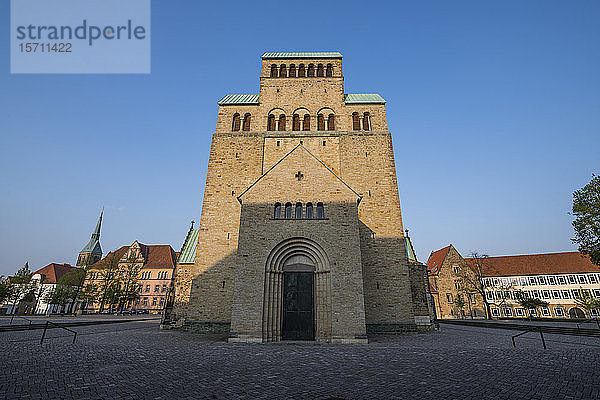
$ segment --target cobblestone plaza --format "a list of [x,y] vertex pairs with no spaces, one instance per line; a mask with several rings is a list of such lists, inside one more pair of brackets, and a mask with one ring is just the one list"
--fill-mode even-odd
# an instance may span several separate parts
[[547,351],[543,349],[538,335],[533,333],[517,338],[517,348],[512,347],[511,337],[516,331],[442,325],[441,332],[392,336],[371,336],[368,345],[338,345],[310,343],[228,344],[222,337],[197,335],[176,331],[160,331],[156,320],[121,324],[77,327],[78,336],[75,345],[65,331],[50,330],[43,345],[38,344],[42,331],[0,332],[0,365],[1,369],[0,398],[63,399],[101,399],[116,398],[149,399],[488,399],[596,399],[600,397],[600,339],[546,334]]

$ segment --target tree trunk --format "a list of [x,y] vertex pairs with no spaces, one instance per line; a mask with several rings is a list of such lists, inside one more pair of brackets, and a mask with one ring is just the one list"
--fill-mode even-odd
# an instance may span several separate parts
[[490,320],[492,319],[491,314],[491,308],[490,304],[486,301],[484,301],[486,309],[486,319]]

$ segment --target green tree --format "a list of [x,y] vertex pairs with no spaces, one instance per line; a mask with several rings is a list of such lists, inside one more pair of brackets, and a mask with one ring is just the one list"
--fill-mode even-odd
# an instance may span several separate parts
[[85,311],[89,305],[97,301],[100,295],[98,285],[92,283],[88,283],[83,286],[78,295],[78,299],[82,301],[81,309]]
[[[520,306],[527,310],[531,310],[531,309],[535,310],[538,315],[540,315],[539,308],[548,307],[549,303],[540,299],[527,297],[523,291],[519,291],[517,294],[517,300]],[[530,313],[528,317],[531,317]]]
[[10,288],[7,300],[11,302],[13,307],[12,314],[14,315],[17,310],[17,302],[22,301],[26,302],[30,300],[30,296],[29,295],[34,288],[34,286],[31,282],[31,272],[27,263],[20,269],[19,269],[15,275],[9,278],[9,284]]
[[82,287],[84,283],[86,274],[86,270],[82,268],[75,268],[70,271],[61,277],[58,282],[58,286],[63,286],[65,291],[69,294],[69,308],[68,312],[73,312],[73,308],[77,301]]
[[579,291],[579,298],[575,298],[575,303],[582,308],[588,311],[588,314],[591,314],[591,309],[600,309],[600,300],[593,297],[589,290],[584,290],[580,288]]
[[82,285],[85,278],[85,270],[78,268],[74,268],[59,279],[54,289],[46,295],[45,301],[49,304],[59,305],[61,308],[61,312],[65,312],[65,307],[69,304],[69,313],[72,309],[73,305],[77,299]]
[[11,295],[12,288],[8,279],[4,279],[3,275],[1,278],[0,276],[0,303],[2,303],[8,299]]
[[591,181],[582,188],[577,190],[573,194],[573,205],[572,212],[575,218],[572,224],[575,231],[575,238],[571,240],[579,245],[578,250],[584,254],[589,255],[591,262],[600,267],[600,176],[592,175]]
[[70,286],[57,284],[53,289],[53,290],[47,293],[44,300],[48,304],[60,306],[60,312],[63,312],[65,307],[68,303],[72,301],[74,295],[74,291]]

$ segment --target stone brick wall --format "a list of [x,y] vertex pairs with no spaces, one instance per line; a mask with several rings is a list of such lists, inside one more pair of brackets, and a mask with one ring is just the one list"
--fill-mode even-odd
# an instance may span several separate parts
[[367,324],[401,323],[414,324],[414,319],[410,290],[409,273],[404,238],[391,136],[389,132],[352,133],[342,135],[340,147],[341,175],[348,184],[363,196],[359,209],[362,260]]
[[[345,105],[341,60],[323,59],[309,62],[334,63],[334,78],[269,78],[271,60],[262,61],[259,105],[223,105],[219,107],[216,130],[212,139],[195,266],[178,266],[175,288],[175,306],[173,312],[175,318],[185,317],[189,321],[205,321],[212,323],[231,323],[234,281],[238,275],[238,238],[252,240],[254,232],[249,226],[249,235],[240,235],[239,227],[252,222],[240,221],[241,207],[236,197],[300,143],[362,196],[358,209],[358,246],[364,296],[364,315],[367,325],[377,325],[377,329],[395,331],[414,324],[408,262],[406,254],[391,135],[387,128],[385,106],[380,104]],[[317,132],[316,114],[326,106],[336,114],[336,130]],[[311,131],[292,131],[292,114],[300,108],[307,109],[311,117]],[[267,115],[275,109],[287,116],[287,131],[267,131]],[[371,131],[352,131],[352,112],[371,113]],[[251,131],[232,132],[232,118],[235,113],[243,114],[252,113]],[[333,200],[315,190],[311,199],[289,201],[323,201],[329,205]],[[255,221],[256,225],[269,225],[268,221]],[[297,66],[301,61],[306,65],[308,60],[292,60]],[[270,241],[261,251],[270,251]],[[264,198],[252,204],[266,204]],[[294,169],[305,170],[301,164]]]
[[[455,282],[460,281],[464,274],[474,275],[472,271],[466,262],[457,250],[452,245],[447,255],[437,273],[429,276],[429,280],[434,293],[435,310],[438,318],[459,318],[463,316],[455,304],[456,295],[461,294],[466,304],[463,310],[465,318],[469,316],[471,310],[474,317],[483,318],[485,315],[483,300],[480,295],[472,294],[473,302],[469,305],[465,291],[455,287]],[[455,274],[454,269],[455,266],[459,268],[459,272]],[[448,301],[448,294],[452,295],[452,301]]]
[[[330,292],[330,306],[332,311],[331,328],[324,329],[318,340],[343,341],[365,340],[363,288],[357,213],[357,201],[359,197],[301,146],[296,149],[240,198],[243,204],[240,227],[240,241],[238,253],[238,269],[235,289],[234,314],[232,320],[232,335],[238,338],[262,340],[263,314],[263,298],[265,283],[265,263],[269,254],[276,245],[287,239],[299,237],[314,242],[324,250],[329,266],[326,270],[317,270],[317,274],[329,273],[329,288],[323,288],[323,296]],[[325,219],[273,219],[273,211],[275,202],[301,204],[323,202],[325,209]],[[329,316],[317,315],[317,331]],[[295,175],[298,170],[302,171],[304,177],[299,181]],[[320,300],[317,293],[317,306]]]
[[411,291],[413,307],[413,311],[415,316],[415,323],[418,327],[423,326],[427,329],[431,328],[432,309],[433,305],[429,288],[427,271],[426,266],[418,262],[409,262],[409,272],[411,287]]

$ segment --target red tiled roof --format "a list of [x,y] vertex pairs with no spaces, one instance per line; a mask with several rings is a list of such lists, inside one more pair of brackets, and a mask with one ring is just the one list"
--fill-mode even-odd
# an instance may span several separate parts
[[[142,268],[175,268],[177,257],[175,252],[170,245],[146,245],[138,242],[143,257],[145,261]],[[115,251],[109,253],[101,260],[92,265],[91,268],[103,268],[107,266],[110,258],[115,257],[118,261],[122,258],[131,246],[123,246]]]
[[175,268],[177,258],[176,254],[170,245],[144,245],[140,244],[146,261],[143,268]]
[[32,275],[39,274],[45,276],[43,283],[57,283],[60,278],[72,270],[77,269],[69,264],[62,264],[52,263],[34,272]]
[[108,266],[109,262],[113,257],[117,260],[115,261],[117,262],[121,259],[130,246],[122,246],[122,247],[118,249],[113,252],[109,252],[106,256],[99,261],[91,265],[90,268],[104,268]]
[[[483,274],[486,276],[511,276],[553,274],[584,273],[589,272],[600,272],[600,267],[591,263],[588,256],[584,256],[578,252],[563,252],[559,253],[554,253],[490,257],[483,259]],[[472,258],[465,259],[471,266],[475,263]]]
[[437,273],[450,249],[451,245],[450,245],[431,253],[427,262],[427,269],[429,274]]

